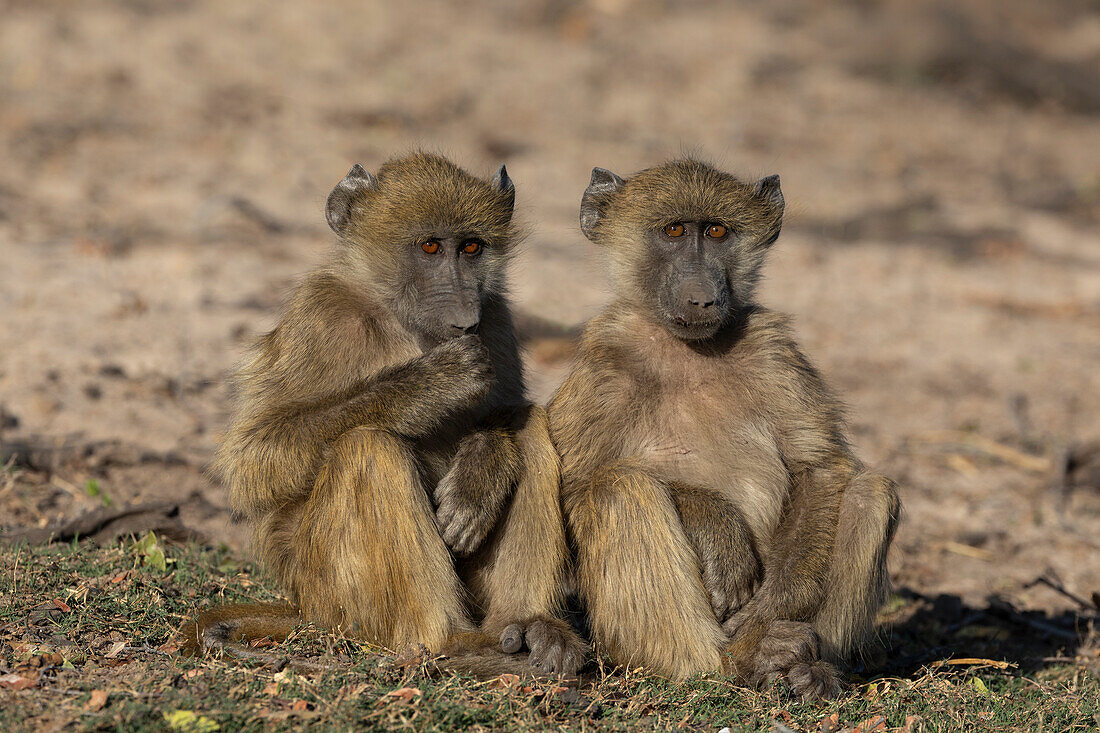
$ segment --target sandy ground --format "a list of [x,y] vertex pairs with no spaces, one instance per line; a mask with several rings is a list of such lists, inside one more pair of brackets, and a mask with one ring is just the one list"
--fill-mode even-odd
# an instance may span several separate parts
[[580,324],[607,299],[599,253],[578,233],[577,204],[593,164],[625,174],[682,152],[695,152],[746,176],[780,173],[790,212],[761,292],[766,305],[793,313],[805,347],[850,404],[853,436],[864,458],[900,481],[906,513],[890,562],[897,585],[928,594],[951,593],[974,605],[995,593],[1022,607],[1056,612],[1076,607],[1067,597],[1031,581],[1045,572],[1081,597],[1100,590],[1100,469],[1089,469],[1087,450],[1100,436],[1100,11],[1089,2],[846,3],[589,0],[363,3],[9,2],[0,5],[0,448],[17,455],[0,482],[0,526],[38,527],[100,506],[84,489],[92,477],[116,505],[155,498],[180,503],[184,524],[239,549],[244,532],[228,520],[224,491],[202,474],[228,418],[227,373],[251,340],[272,326],[285,292],[332,244],[321,210],[327,192],[354,161],[373,168],[390,155],[418,147],[441,151],[482,174],[505,161],[518,189],[518,214],[532,230],[512,279],[529,346],[532,393],[544,401],[563,376],[569,352],[546,333]]

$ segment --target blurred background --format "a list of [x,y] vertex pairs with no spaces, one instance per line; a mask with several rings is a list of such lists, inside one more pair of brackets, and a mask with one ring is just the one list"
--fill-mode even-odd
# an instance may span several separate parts
[[333,244],[321,210],[327,193],[355,161],[373,169],[388,157],[420,147],[445,153],[480,175],[505,162],[518,188],[518,215],[532,230],[512,278],[535,396],[545,401],[568,367],[572,335],[607,299],[600,256],[577,231],[578,201],[594,164],[626,174],[669,157],[692,152],[748,178],[779,172],[790,210],[761,291],[765,304],[793,314],[804,346],[850,405],[853,438],[865,460],[900,481],[906,514],[889,562],[899,589],[981,605],[991,594],[1021,608],[1079,612],[1100,584],[1100,13],[1096,0],[847,1],[581,0],[434,2],[5,1],[0,1],[0,513],[0,526],[22,532],[140,502],[165,502],[177,529],[242,550],[243,530],[227,517],[225,492],[203,474],[228,419],[230,370],[252,340],[273,325],[285,293]]

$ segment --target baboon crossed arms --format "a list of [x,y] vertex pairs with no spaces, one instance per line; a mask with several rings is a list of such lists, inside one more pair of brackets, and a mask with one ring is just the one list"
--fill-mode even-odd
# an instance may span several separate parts
[[753,294],[766,253],[780,233],[784,204],[777,175],[750,184],[695,160],[685,158],[645,170],[626,180],[597,167],[581,202],[580,221],[584,235],[601,247],[610,266],[615,300],[585,328],[575,365],[549,406],[551,437],[561,456],[563,505],[576,559],[576,581],[597,644],[619,664],[644,667],[673,678],[724,668],[751,683],[782,676],[803,697],[830,696],[839,689],[835,667],[867,641],[889,585],[884,562],[900,510],[893,482],[866,470],[848,446],[840,404],[796,344],[786,317],[757,305]]
[[[493,650],[503,660],[526,647],[530,652],[520,669],[572,675],[582,661],[585,645],[557,617],[567,551],[559,500],[559,463],[549,439],[545,411],[528,403],[505,288],[505,267],[517,238],[512,218],[515,190],[503,166],[492,180],[477,179],[442,157],[420,153],[387,162],[373,176],[357,164],[329,195],[325,217],[339,240],[331,258],[296,287],[276,328],[261,338],[237,377],[239,404],[214,466],[229,488],[232,508],[250,524],[255,552],[290,595],[296,607],[245,606],[216,609],[200,617],[190,632],[206,645],[269,633],[283,636],[299,617],[393,649],[418,643],[444,655]],[[515,664],[494,665],[491,656],[480,672],[518,671]]]

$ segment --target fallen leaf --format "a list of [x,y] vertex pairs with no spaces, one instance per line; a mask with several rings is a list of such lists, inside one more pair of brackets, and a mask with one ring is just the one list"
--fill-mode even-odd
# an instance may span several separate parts
[[116,659],[119,655],[127,646],[126,642],[119,641],[114,643],[113,643],[110,649],[104,656],[108,658]]
[[904,733],[915,733],[917,725],[924,720],[919,716],[913,715],[906,716],[904,727]]
[[517,687],[521,681],[521,677],[515,674],[505,673],[491,680],[488,685],[488,689],[509,689]]
[[309,703],[304,700],[297,700],[291,705],[291,709],[297,711],[304,711],[309,709]]
[[383,697],[391,701],[396,701],[400,700],[403,704],[408,704],[412,702],[413,698],[422,695],[422,691],[417,688],[404,687],[386,693]]
[[291,679],[293,675],[292,671],[288,669],[285,669],[273,675],[273,680],[276,682],[283,682],[287,681]]
[[105,690],[96,689],[91,692],[89,701],[84,704],[83,709],[88,712],[94,712],[100,710],[105,704],[108,698],[108,694]]
[[196,668],[187,671],[182,675],[184,679],[189,679],[201,676],[205,673],[205,670]]
[[220,725],[208,717],[197,714],[191,711],[177,710],[164,712],[163,717],[170,728],[183,733],[211,733],[220,729]]
[[53,598],[52,602],[55,607],[65,613],[71,612],[71,607],[64,602],[59,599]]
[[886,730],[886,719],[882,716],[874,716],[858,724],[854,730],[854,733],[870,733]]
[[37,686],[37,680],[12,673],[0,675],[0,687],[13,690],[21,690],[33,688]]
[[988,696],[990,694],[988,688],[980,677],[973,677],[972,680],[972,684],[976,691],[977,691],[981,694]]
[[270,682],[262,689],[262,694],[270,696],[274,696],[279,694],[280,688],[280,684],[276,682]]
[[838,713],[834,712],[820,721],[819,728],[820,733],[834,733],[840,728]]

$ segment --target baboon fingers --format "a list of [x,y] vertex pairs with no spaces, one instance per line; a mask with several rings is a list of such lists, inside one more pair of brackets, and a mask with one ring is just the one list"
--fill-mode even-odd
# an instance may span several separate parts
[[451,513],[450,519],[441,528],[441,533],[444,541],[454,554],[461,556],[466,556],[471,554],[479,548],[489,531],[489,518],[483,513],[474,510],[462,509]]
[[502,651],[509,654],[517,653],[522,649],[523,643],[523,627],[519,624],[511,624],[502,631],[500,637]]

